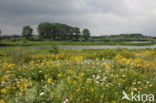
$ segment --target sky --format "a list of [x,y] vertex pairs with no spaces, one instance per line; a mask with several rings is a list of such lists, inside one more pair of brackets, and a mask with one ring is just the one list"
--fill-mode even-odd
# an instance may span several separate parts
[[156,0],[0,0],[0,29],[2,30],[2,34],[4,35],[21,34],[22,31],[22,27],[26,25],[30,25],[34,30],[34,34],[38,34],[36,29],[38,25],[42,22],[56,22],[68,24],[74,26],[82,28],[80,29],[88,28],[90,31],[92,35],[108,35],[112,34],[131,33],[143,33],[144,35],[155,36],[156,36]]

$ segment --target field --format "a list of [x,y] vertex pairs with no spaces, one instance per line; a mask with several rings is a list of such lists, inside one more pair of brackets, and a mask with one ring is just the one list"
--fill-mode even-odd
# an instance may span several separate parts
[[[46,49],[42,50],[26,49],[14,48],[16,49],[1,49],[0,52],[0,103],[131,103],[130,101],[126,100],[122,100],[124,90],[130,97],[132,90],[134,93],[147,94],[154,94],[156,97],[156,49],[129,50],[127,49],[116,49],[94,50],[50,50]],[[144,103],[148,101],[144,98]],[[141,100],[137,103],[143,103]],[[137,101],[131,102],[135,103]]]
[[1,41],[0,42],[0,46],[41,46],[50,45],[48,46],[53,45],[51,46],[56,45],[127,45],[138,46],[151,45],[155,45],[156,43],[154,42],[143,42],[139,41],[135,42],[131,42],[125,41],[127,42],[112,41],[105,42],[103,41],[52,41],[48,40],[40,41],[31,41],[23,40],[19,41],[21,40],[15,41],[7,40],[3,40]]

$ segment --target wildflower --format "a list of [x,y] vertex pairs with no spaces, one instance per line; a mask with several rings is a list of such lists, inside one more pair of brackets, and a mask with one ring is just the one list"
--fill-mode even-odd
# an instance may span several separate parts
[[41,96],[45,95],[45,92],[42,92],[38,95]]
[[79,77],[83,77],[85,74],[84,73],[80,73],[79,76]]
[[83,56],[76,56],[72,57],[73,60],[77,62],[79,62],[83,60],[84,59]]
[[92,83],[92,79],[88,78],[86,81],[86,83]]
[[5,94],[9,93],[7,92],[9,91],[5,88],[1,89],[1,92]]
[[89,99],[87,98],[84,100],[87,102],[89,102]]
[[0,99],[0,103],[7,103],[5,101]]
[[56,75],[59,77],[63,77],[63,75],[64,74],[60,73]]
[[101,78],[98,74],[96,78],[96,79],[100,79]]
[[136,82],[133,82],[133,85],[136,85]]
[[93,78],[95,78],[95,75],[92,75]]
[[54,82],[53,79],[49,78],[48,80],[47,78],[47,82],[50,84],[52,84]]
[[42,72],[40,69],[39,73],[43,73]]
[[95,89],[94,88],[90,88],[91,92],[94,92]]
[[64,103],[68,103],[69,101],[70,100],[66,98],[63,102]]
[[44,86],[41,87],[43,88],[48,88],[48,85],[44,85]]

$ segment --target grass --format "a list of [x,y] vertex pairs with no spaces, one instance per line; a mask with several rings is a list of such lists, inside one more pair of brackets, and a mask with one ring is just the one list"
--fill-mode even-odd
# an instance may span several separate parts
[[[122,100],[122,92],[124,91],[129,94],[133,91],[136,93],[140,92],[142,94],[154,94],[156,97],[156,80],[155,76],[156,72],[156,49],[146,49],[136,50],[120,49],[90,50],[56,50],[56,48],[48,49],[23,49],[19,48],[11,49],[6,48],[0,50],[0,83],[1,81],[0,90],[0,103],[64,103],[131,103],[127,100]],[[144,98],[144,102],[147,102]]]
[[152,45],[156,44],[156,43],[149,43],[151,42],[147,43],[140,43],[124,42],[111,42],[95,41],[87,41],[85,42],[81,41],[83,42],[77,41],[79,42],[73,41],[12,41],[4,40],[0,42],[0,46],[38,46],[53,45],[130,45],[139,46],[148,45]]

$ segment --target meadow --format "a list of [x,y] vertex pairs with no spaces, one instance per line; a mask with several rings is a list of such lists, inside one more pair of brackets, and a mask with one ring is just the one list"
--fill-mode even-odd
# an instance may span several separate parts
[[71,40],[63,41],[54,41],[48,40],[40,41],[36,41],[20,40],[3,40],[1,41],[0,42],[0,46],[44,46],[49,45],[47,46],[59,45],[57,46],[62,45],[90,45],[88,46],[97,45],[123,45],[138,46],[155,45],[156,43],[154,42],[144,42],[138,41],[138,42],[122,41],[69,41]]
[[[154,94],[156,97],[156,49],[147,49],[137,50],[119,49],[89,50],[71,50],[43,49],[39,50],[29,49],[22,49],[20,48],[10,49],[1,49],[0,52],[0,103],[143,103],[142,101],[138,102],[131,102],[127,100],[122,100],[124,90],[129,96],[132,91],[136,93]],[[147,101],[143,102],[146,103]]]

